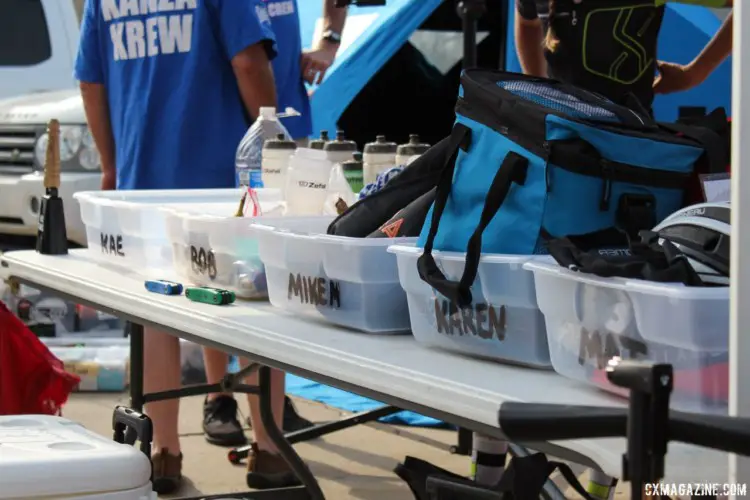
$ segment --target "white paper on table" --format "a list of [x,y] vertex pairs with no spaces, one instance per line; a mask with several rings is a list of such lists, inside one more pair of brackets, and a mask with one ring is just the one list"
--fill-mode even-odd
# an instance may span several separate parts
[[701,175],[700,179],[703,192],[706,202],[727,202],[731,201],[731,181],[729,173],[722,173],[718,174]]

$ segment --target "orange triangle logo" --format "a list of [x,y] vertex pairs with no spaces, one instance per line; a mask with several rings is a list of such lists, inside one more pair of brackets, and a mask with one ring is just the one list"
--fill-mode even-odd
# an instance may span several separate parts
[[405,219],[401,218],[387,225],[385,225],[379,230],[389,238],[393,238],[397,236],[401,226],[402,226],[404,220]]

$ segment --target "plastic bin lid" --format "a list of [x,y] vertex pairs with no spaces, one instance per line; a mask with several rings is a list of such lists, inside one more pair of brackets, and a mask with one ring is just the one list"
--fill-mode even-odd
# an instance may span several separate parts
[[115,493],[144,487],[149,483],[151,467],[149,459],[136,448],[118,443],[89,431],[79,424],[64,418],[44,415],[25,415],[21,416],[0,416],[0,498],[16,499],[23,498],[59,497],[77,495]]

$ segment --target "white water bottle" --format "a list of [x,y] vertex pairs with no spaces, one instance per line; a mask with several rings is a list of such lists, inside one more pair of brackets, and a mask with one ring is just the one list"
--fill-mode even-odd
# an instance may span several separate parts
[[479,484],[485,486],[492,487],[498,484],[504,472],[508,446],[506,441],[497,439],[492,437],[474,433],[473,438],[472,463],[472,479]]
[[262,173],[262,152],[264,144],[267,140],[275,138],[280,134],[290,139],[288,132],[278,119],[275,107],[261,107],[259,117],[248,130],[238,146],[235,163],[239,186],[244,187],[263,188]]

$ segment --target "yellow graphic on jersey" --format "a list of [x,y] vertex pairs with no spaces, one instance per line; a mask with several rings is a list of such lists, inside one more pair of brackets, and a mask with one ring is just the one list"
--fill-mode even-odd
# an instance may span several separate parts
[[[591,73],[623,85],[631,85],[637,82],[647,74],[653,71],[654,56],[640,43],[644,35],[658,15],[658,9],[650,4],[630,7],[605,8],[593,10],[586,16],[583,30],[582,59],[584,68]],[[612,37],[602,37],[602,33],[607,33],[608,26]],[[612,54],[618,54],[613,59]]]

